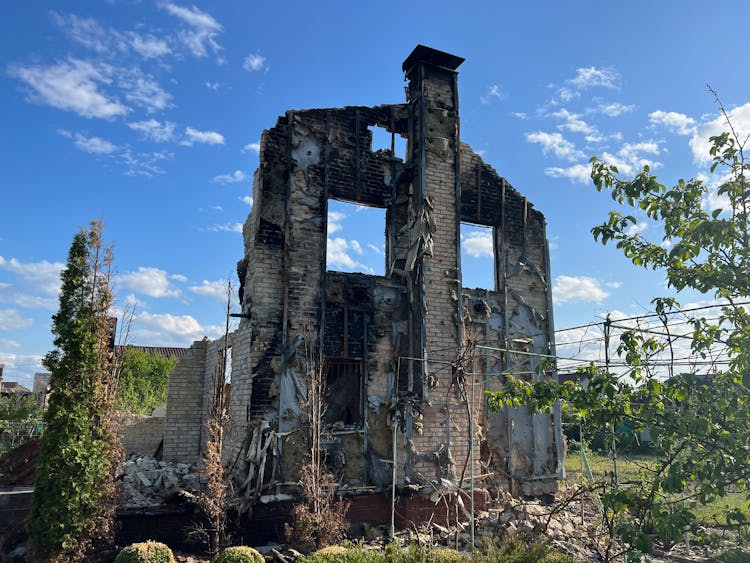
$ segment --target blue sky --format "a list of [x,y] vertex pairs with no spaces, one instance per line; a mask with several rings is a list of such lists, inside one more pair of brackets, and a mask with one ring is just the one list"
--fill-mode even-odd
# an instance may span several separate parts
[[[699,176],[716,183],[708,171],[707,138],[722,128],[707,82],[717,89],[740,129],[750,129],[750,75],[743,57],[750,6],[744,3],[683,1],[482,3],[206,2],[114,0],[65,2],[14,2],[6,5],[0,27],[0,104],[2,115],[0,186],[0,362],[6,365],[4,378],[27,383],[51,345],[50,316],[55,311],[59,272],[74,232],[94,218],[104,219],[107,239],[114,244],[119,302],[136,302],[135,343],[147,345],[185,345],[204,336],[216,337],[222,323],[222,285],[243,253],[240,227],[251,208],[251,183],[260,135],[287,109],[404,102],[401,62],[418,42],[467,58],[459,70],[462,137],[548,217],[557,328],[586,323],[607,312],[626,317],[647,311],[652,297],[667,293],[661,274],[635,269],[613,249],[594,244],[589,230],[613,207],[607,195],[596,193],[587,178],[588,157],[598,154],[631,174],[648,162],[664,182]],[[332,206],[328,262],[336,270],[382,271],[383,217],[375,210]],[[465,283],[471,287],[491,263],[485,232],[464,230]],[[640,234],[660,241],[656,228],[640,217]],[[682,295],[684,304],[706,303],[712,296]],[[705,206],[720,205],[713,196]]]

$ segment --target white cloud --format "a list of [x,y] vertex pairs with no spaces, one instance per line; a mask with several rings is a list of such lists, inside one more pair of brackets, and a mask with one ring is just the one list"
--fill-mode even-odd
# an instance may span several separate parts
[[329,210],[327,222],[328,222],[327,231],[329,235],[334,233],[342,229],[341,221],[347,216],[344,213],[336,211]]
[[210,226],[206,228],[207,231],[218,232],[232,232],[242,234],[243,227],[242,223],[236,222],[233,223],[230,222],[222,224],[217,224]]
[[163,174],[164,170],[157,164],[161,161],[171,158],[173,154],[169,152],[161,151],[142,153],[133,153],[130,149],[126,149],[119,155],[123,163],[127,169],[125,174],[129,176],[138,176],[153,177],[154,175]]
[[203,280],[201,284],[189,287],[190,291],[199,295],[215,299],[221,302],[226,302],[227,296],[227,280],[217,280],[213,281]]
[[244,151],[242,152],[252,152],[259,153],[260,147],[260,142],[253,142],[255,143],[250,143],[245,145],[242,150]]
[[614,282],[605,282],[605,286],[615,289],[619,288],[622,286],[622,282],[616,281],[612,281]]
[[125,33],[121,33],[111,28],[106,29],[93,18],[83,18],[72,14],[62,15],[52,11],[52,19],[71,39],[101,55],[112,55],[118,52],[124,52],[131,48],[138,54],[147,59],[160,57],[168,54],[172,51],[166,40],[157,37],[149,33],[143,34],[131,31]]
[[241,199],[242,202],[252,207],[254,201],[252,196],[243,196]]
[[206,87],[211,90],[216,91],[220,88],[221,84],[218,82],[205,81],[205,85]]
[[649,114],[649,120],[652,125],[660,125],[665,127],[670,131],[682,135],[691,135],[695,130],[695,120],[685,114],[674,112],[666,112],[661,110],[657,110]]
[[527,133],[526,136],[527,141],[540,144],[545,155],[552,153],[557,157],[568,160],[576,160],[584,157],[583,153],[575,148],[574,144],[566,139],[559,133],[550,133],[538,131],[533,133]]
[[493,84],[488,86],[485,95],[480,96],[480,102],[485,105],[490,105],[493,101],[497,101],[505,99],[505,95],[497,84]]
[[100,54],[104,54],[110,51],[113,38],[94,18],[82,18],[73,14],[63,15],[55,12],[51,12],[51,16],[54,23],[58,25],[65,33],[78,43]]
[[5,368],[5,380],[13,379],[31,389],[33,382],[33,373],[44,371],[42,363],[43,356],[39,355],[25,355],[0,352],[0,363],[4,364]]
[[611,68],[597,68],[593,66],[589,67],[578,68],[576,72],[576,76],[572,79],[566,81],[566,83],[579,90],[595,87],[602,87],[612,89],[616,89],[619,76],[617,72]]
[[551,115],[562,119],[564,122],[558,126],[558,128],[570,131],[576,133],[581,133],[590,135],[598,133],[597,129],[581,119],[581,115],[569,112],[569,111],[563,108]]
[[207,56],[209,49],[216,54],[222,47],[217,43],[216,38],[222,31],[222,25],[210,15],[200,10],[196,7],[188,8],[171,3],[167,3],[163,6],[169,13],[184,22],[188,27],[180,31],[179,38],[194,56],[201,57]]
[[140,55],[147,59],[156,58],[167,55],[171,53],[171,49],[166,41],[149,34],[145,35],[141,35],[134,32],[129,32],[128,37],[130,42],[130,46]]
[[103,85],[111,84],[110,69],[105,66],[96,67],[88,62],[71,58],[51,66],[17,66],[11,69],[11,74],[25,83],[32,89],[29,100],[67,111],[71,111],[88,118],[102,118],[109,119],[127,113],[130,109],[115,99],[110,98],[98,89]]
[[461,243],[464,251],[474,258],[480,258],[485,257],[494,258],[493,245],[493,239],[491,231],[487,229],[471,231],[465,235],[462,235],[462,239]]
[[229,184],[238,183],[246,181],[249,177],[246,173],[240,170],[236,170],[232,173],[228,174],[223,174],[215,176],[212,181],[213,183],[224,184]]
[[31,295],[23,292],[17,289],[11,284],[0,282],[0,302],[14,305],[14,306],[33,309],[39,308],[53,311],[58,308],[58,302],[56,298],[50,297],[43,297]]
[[265,65],[266,58],[258,53],[251,53],[244,59],[243,66],[244,69],[250,71],[259,71],[263,69]]
[[[350,256],[349,251],[356,251],[354,243],[357,241],[347,241],[345,238],[327,238],[327,268],[340,268],[346,271],[355,270],[372,273],[372,269],[365,265],[358,262]],[[355,245],[359,248],[359,242]]]
[[603,103],[598,105],[594,110],[596,112],[601,113],[610,117],[616,117],[625,113],[631,112],[637,107],[633,104],[625,105],[621,103],[617,102],[612,102],[605,104]]
[[633,236],[641,233],[648,229],[648,223],[642,221],[631,225],[625,230],[625,234],[629,236]]
[[14,309],[0,309],[0,331],[15,331],[24,330],[30,328],[34,323],[33,319],[22,317],[18,311]]
[[188,126],[185,130],[185,136],[180,144],[187,146],[192,146],[194,143],[214,145],[219,144],[224,144],[225,140],[224,136],[217,132],[208,130],[206,131],[201,131]]
[[179,289],[173,288],[170,282],[166,271],[152,267],[139,267],[137,271],[121,275],[115,279],[120,286],[153,298],[178,297],[182,294]]
[[[724,116],[720,115],[715,118],[698,126],[695,131],[689,143],[696,163],[703,164],[710,162],[711,158],[709,151],[711,146],[709,139],[712,136],[717,136],[730,129],[728,128]],[[729,111],[729,118],[740,140],[743,142],[750,132],[750,101]]]
[[80,133],[76,133],[75,138],[75,146],[85,152],[93,154],[110,154],[116,151],[118,147],[109,141],[98,137],[86,137]]
[[169,279],[181,282],[185,282],[189,280],[188,279],[185,275],[179,274],[169,274]]
[[555,278],[552,290],[555,302],[560,303],[575,301],[582,302],[601,302],[609,295],[605,290],[601,288],[599,281],[594,278],[583,276],[570,276],[560,275]]
[[162,122],[153,119],[128,123],[128,127],[141,133],[145,139],[161,143],[170,141],[174,139],[174,123],[166,121]]
[[171,107],[172,95],[162,89],[156,81],[150,76],[145,74],[136,68],[128,70],[122,69],[117,70],[117,78],[118,86],[123,90],[125,98],[132,103],[145,108],[148,113],[152,113],[156,111],[160,111]]
[[382,255],[384,254],[383,250],[382,250],[375,245],[370,243],[369,242],[366,246],[371,250],[377,254]]
[[202,339],[203,337],[216,338],[222,333],[222,327],[215,325],[202,326],[192,315],[175,315],[164,313],[152,313],[144,311],[136,314],[134,321],[135,335],[138,342],[145,345],[158,346],[174,345],[179,346],[189,346],[193,341]]
[[589,183],[591,170],[590,165],[577,164],[569,167],[550,167],[545,169],[545,175],[555,178],[567,178],[572,181],[584,184]]
[[357,240],[351,240],[350,243],[351,248],[358,254],[361,255],[364,253],[360,244]]
[[615,155],[604,151],[602,155],[602,160],[617,167],[620,173],[627,175],[632,175],[640,171],[643,167],[647,165],[652,169],[660,167],[662,163],[645,157],[642,154],[657,155],[661,152],[659,145],[653,141],[645,141],[637,143],[625,143]]
[[22,262],[14,258],[6,259],[0,255],[0,268],[14,273],[20,277],[24,284],[37,289],[51,296],[57,296],[61,288],[60,274],[65,266],[63,263],[59,262],[39,261],[41,262]]

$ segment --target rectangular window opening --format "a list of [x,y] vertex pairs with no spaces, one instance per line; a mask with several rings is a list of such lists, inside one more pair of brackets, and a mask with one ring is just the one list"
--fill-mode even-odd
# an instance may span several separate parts
[[326,259],[327,268],[331,270],[385,276],[385,255],[386,209],[328,199]]
[[380,150],[388,151],[394,156],[405,162],[406,158],[406,150],[407,142],[405,138],[398,134],[393,134],[383,127],[373,125],[367,128],[371,133],[371,151],[376,152]]
[[328,358],[325,362],[325,411],[323,417],[324,424],[328,426],[341,425],[348,427],[361,426],[364,420],[364,384],[363,361],[358,359],[334,358]]
[[480,288],[492,290],[496,290],[495,274],[496,266],[493,231],[492,227],[476,225],[462,222],[460,234],[462,282],[462,286],[468,288]]

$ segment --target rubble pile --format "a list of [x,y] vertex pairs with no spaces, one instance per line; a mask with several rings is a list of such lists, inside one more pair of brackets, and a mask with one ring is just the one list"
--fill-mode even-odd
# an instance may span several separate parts
[[174,463],[159,461],[149,456],[134,455],[127,459],[123,465],[122,472],[122,478],[124,497],[124,507],[142,507],[157,506],[169,503],[186,493],[192,493],[198,490],[200,477],[196,469],[185,463]]

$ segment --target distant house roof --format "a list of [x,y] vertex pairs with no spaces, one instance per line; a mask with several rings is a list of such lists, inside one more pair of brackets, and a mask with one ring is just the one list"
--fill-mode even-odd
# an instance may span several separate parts
[[12,381],[7,381],[3,382],[0,382],[0,393],[13,393],[30,394],[31,390],[20,384],[16,382]]
[[125,346],[121,345],[114,345],[114,351],[116,355],[121,355],[127,350],[131,349],[143,351],[148,354],[157,354],[172,358],[181,359],[188,353],[189,348],[171,347],[163,347],[141,346],[129,345]]

